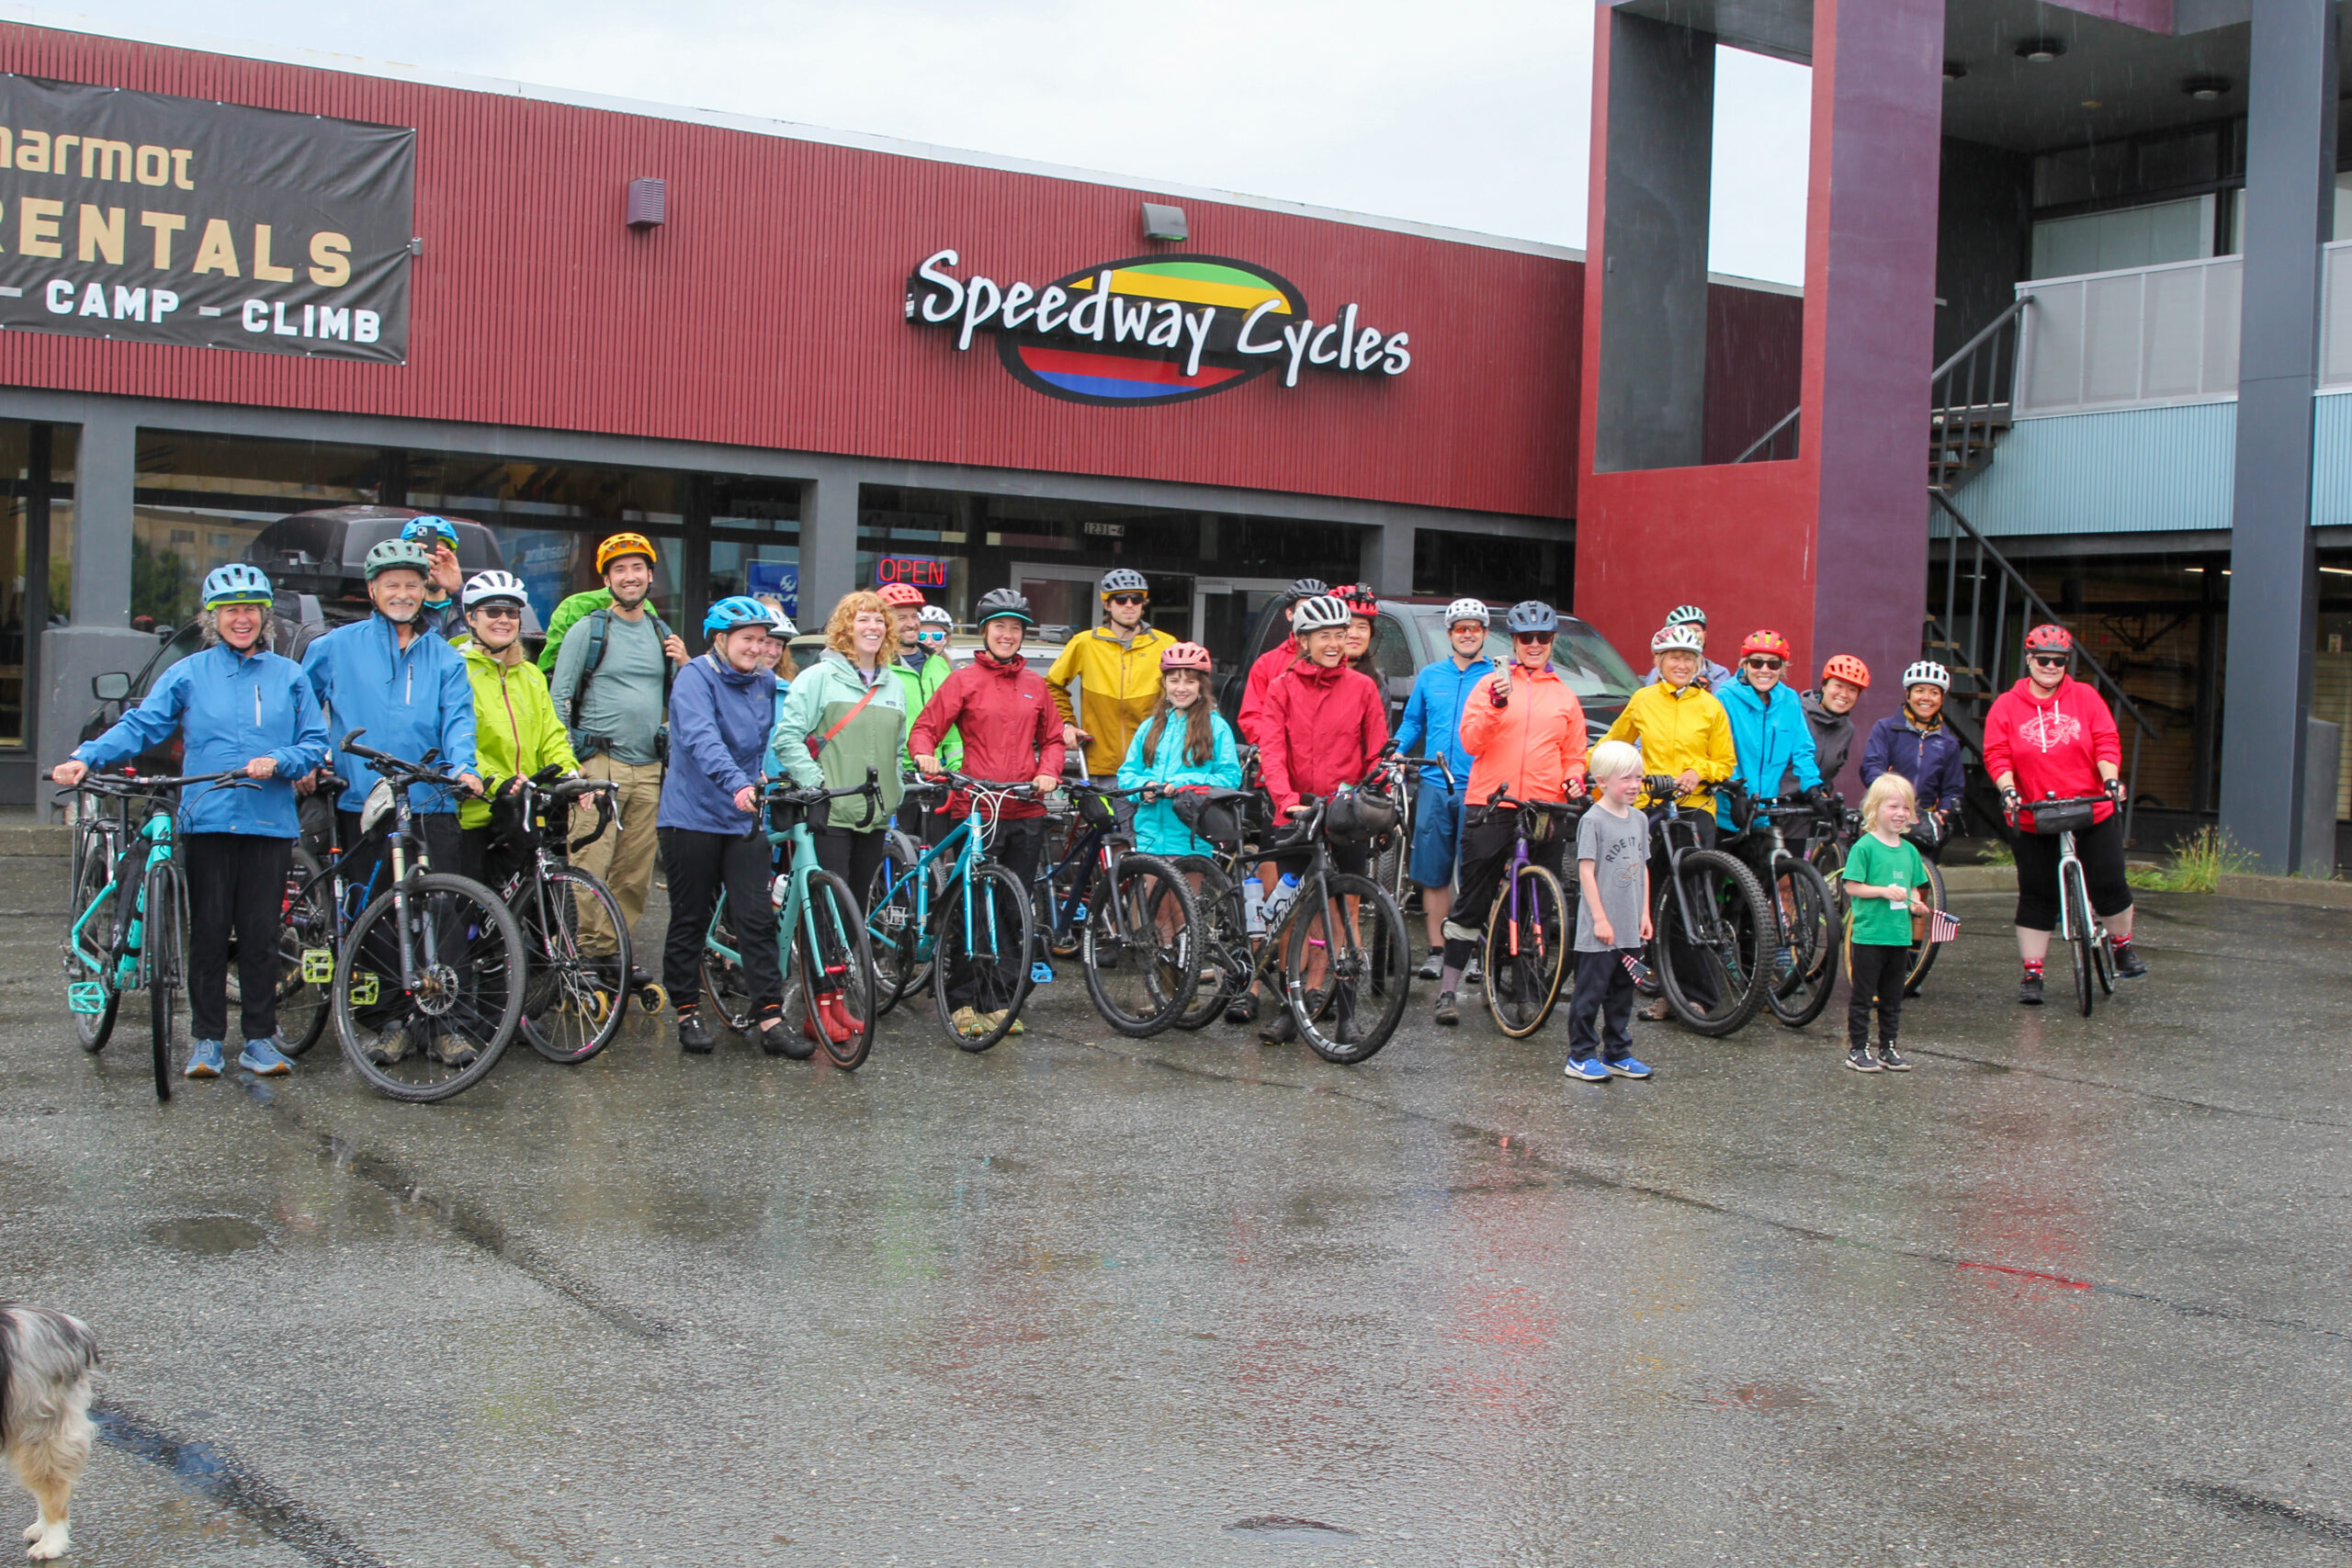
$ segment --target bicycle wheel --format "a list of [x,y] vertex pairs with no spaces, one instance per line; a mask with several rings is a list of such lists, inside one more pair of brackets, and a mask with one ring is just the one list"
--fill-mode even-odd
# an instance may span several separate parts
[[1555,1005],[1574,939],[1560,881],[1548,868],[1532,863],[1519,867],[1511,880],[1498,890],[1487,921],[1483,954],[1487,1006],[1498,1029],[1510,1038],[1526,1038],[1542,1027]]
[[185,976],[185,888],[176,862],[166,861],[149,871],[141,942],[151,1014],[151,1052],[157,1100],[172,1099],[173,1043],[176,1008]]
[[[339,1042],[354,1069],[382,1095],[407,1102],[447,1099],[478,1082],[492,1067],[518,1029],[524,998],[524,944],[513,916],[493,892],[470,879],[445,874],[420,874],[373,899],[352,924],[336,967],[333,998]],[[413,959],[416,986],[401,987],[402,936]],[[407,905],[405,922],[397,905],[403,887]]]
[[[1034,922],[1030,904],[1018,878],[1009,869],[990,862],[974,865],[968,876],[951,885],[939,910],[932,979],[938,1020],[952,1040],[967,1052],[986,1052],[1008,1034],[1030,992]],[[983,1028],[967,1035],[956,1029],[952,1014],[967,1006],[980,1018]],[[955,999],[959,989],[967,999]]]
[[1824,878],[1831,892],[1833,923],[1842,931],[1849,911],[1849,902],[1842,876],[1845,860],[1845,850],[1836,838],[1818,829],[1815,836],[1804,857]]
[[2062,906],[2062,932],[2073,932],[2072,936],[2061,935],[2068,948],[2079,1011],[2083,1017],[2092,1016],[2096,1001],[2092,951],[2096,940],[2087,897],[2086,878],[2079,863],[2066,858],[2060,864],[2060,895]]
[[2115,975],[2111,939],[2102,924],[2092,945],[2093,970],[2102,997],[2111,997],[2114,991]]
[[1189,998],[1171,1021],[1172,1028],[1195,1032],[1220,1017],[1226,1006],[1249,982],[1250,966],[1244,912],[1239,890],[1212,861],[1199,855],[1178,857],[1170,863],[1188,879],[1199,878],[1193,898],[1201,961]]
[[[1343,874],[1329,876],[1320,903],[1297,910],[1289,926],[1286,998],[1302,1039],[1324,1060],[1343,1065],[1363,1063],[1385,1046],[1402,1016],[1411,978],[1410,951],[1402,916],[1387,894],[1365,877]],[[1301,887],[1300,899],[1312,897],[1312,888]]]
[[811,874],[807,890],[808,904],[795,946],[798,961],[801,1002],[808,1023],[832,1066],[853,1071],[866,1059],[874,1040],[878,1012],[875,961],[866,925],[844,879],[821,868]]
[[917,863],[922,852],[910,837],[894,829],[887,834],[884,862],[876,868],[865,902],[867,936],[875,967],[874,1006],[876,1016],[887,1014],[905,994],[924,985],[930,963],[922,956],[923,933],[921,928]]
[[104,900],[81,926],[81,945],[103,960],[111,953],[116,933],[116,915],[121,902],[119,887],[108,890],[112,862],[104,835],[94,833],[85,840],[76,869],[69,907],[67,939],[62,947],[64,976],[69,988],[76,985],[96,985],[104,992],[99,1010],[71,1012],[78,1043],[85,1052],[98,1052],[108,1043],[122,998],[105,967],[92,968],[75,950],[72,924],[104,896]]
[[1802,1028],[1819,1017],[1828,1005],[1835,987],[1839,930],[1833,912],[1830,888],[1818,871],[1804,860],[1785,855],[1776,859],[1775,896],[1781,919],[1781,935],[1789,967],[1780,968],[1781,952],[1775,952],[1766,1000],[1776,1021],[1790,1028]]
[[1089,995],[1104,1021],[1124,1036],[1147,1039],[1170,1026],[1192,999],[1202,964],[1197,908],[1188,880],[1170,862],[1153,855],[1132,853],[1120,857],[1109,889],[1100,889],[1081,934],[1080,949]]
[[726,895],[722,889],[716,905],[700,964],[701,986],[706,999],[721,1022],[739,1034],[748,1034],[752,1027],[753,1002],[741,956],[741,948],[729,918]]
[[[1693,849],[1681,854],[1679,875],[1667,878],[1657,897],[1657,972],[1666,998],[1678,1018],[1695,1032],[1713,1037],[1727,1035],[1745,1026],[1763,1005],[1772,953],[1770,938],[1778,926],[1762,888],[1747,864],[1725,852]],[[1686,908],[1690,919],[1684,941],[1670,940],[1670,934],[1681,931]]]
[[[1934,964],[1943,944],[1923,941],[1914,946],[1909,972],[1905,978],[1905,995],[1916,995]],[[1945,883],[1935,863],[1923,861],[1929,878],[1928,901],[1932,910],[1947,910]]]
[[[311,852],[297,843],[290,856],[278,938],[279,969],[277,1005],[280,1050],[292,1058],[308,1052],[322,1034],[331,1012],[332,972],[334,939],[331,886],[319,874],[321,867]],[[305,977],[306,958],[317,963],[322,954],[329,978],[314,982]]]
[[[536,897],[527,886],[516,895],[520,907],[513,909],[525,940],[528,965],[520,1028],[526,1041],[546,1059],[565,1064],[585,1062],[605,1047],[625,1018],[628,996],[623,988],[631,965],[630,938],[617,899],[598,878],[575,867],[556,867],[538,877]],[[616,953],[608,957],[592,957],[580,950],[581,910],[593,906],[601,908],[607,929],[618,934]]]

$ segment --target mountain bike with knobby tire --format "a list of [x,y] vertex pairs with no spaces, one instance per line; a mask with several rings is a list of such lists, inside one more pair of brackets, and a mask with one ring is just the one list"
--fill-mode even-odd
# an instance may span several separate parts
[[1512,850],[1487,919],[1482,953],[1487,1009],[1498,1028],[1510,1038],[1526,1038],[1541,1029],[1556,1004],[1566,976],[1572,970],[1579,895],[1571,894],[1549,866],[1530,855],[1531,845],[1553,843],[1564,833],[1571,839],[1589,800],[1557,802],[1520,800],[1498,790],[1483,809],[1514,813]]
[[[2078,1008],[2083,1017],[2092,1016],[2098,998],[2113,994],[2115,976],[2113,951],[2109,932],[2093,913],[2087,890],[2086,873],[2076,852],[2075,834],[2093,826],[2097,807],[2112,802],[2103,795],[2064,798],[2052,795],[2021,804],[2032,816],[2031,833],[2058,838],[2060,855],[2057,870],[2060,923],[2056,937],[2068,947]],[[2009,814],[2012,826],[2019,826],[2014,809]]]
[[1681,808],[1674,778],[1652,776],[1645,778],[1645,807],[1670,870],[1653,889],[1655,934],[1650,964],[1671,1011],[1686,1027],[1707,1037],[1724,1037],[1744,1027],[1765,1005],[1779,921],[1756,874],[1735,854],[1702,846],[1699,828]]
[[1152,800],[1163,792],[1158,785],[1105,789],[1079,781],[1067,786],[1079,829],[1060,862],[1041,866],[1033,885],[1031,900],[1052,952],[1068,954],[1073,949],[1083,968],[1090,998],[1103,1020],[1121,1035],[1146,1039],[1170,1026],[1193,997],[1201,962],[1196,941],[1197,909],[1189,882],[1169,860],[1136,851],[1120,829],[1117,800]]
[[1789,849],[1786,830],[1792,823],[1818,819],[1821,805],[1800,795],[1752,802],[1748,827],[1741,837],[1752,872],[1763,867],[1765,891],[1774,917],[1776,939],[1770,953],[1764,1001],[1777,1022],[1792,1029],[1809,1025],[1828,1007],[1837,979],[1841,921],[1838,897],[1812,860]]
[[411,789],[420,786],[453,796],[462,787],[455,772],[427,758],[412,762],[356,743],[365,729],[354,729],[337,749],[362,761],[380,776],[362,810],[362,841],[381,831],[391,880],[352,920],[337,953],[331,1000],[339,1041],[352,1067],[381,1095],[412,1103],[444,1100],[478,1083],[494,1066],[519,1028],[526,994],[526,950],[514,916],[495,892],[471,878],[431,870],[414,823]]

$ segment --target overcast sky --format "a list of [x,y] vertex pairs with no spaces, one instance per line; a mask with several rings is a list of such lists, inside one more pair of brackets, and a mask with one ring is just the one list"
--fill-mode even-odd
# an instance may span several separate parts
[[[303,0],[111,0],[87,12],[1,10],[56,25],[143,36],[188,32],[449,70],[897,137],[1108,172],[1131,181],[1223,189],[1580,247],[1584,244],[1592,19],[1589,0],[1221,0],[1128,7],[1079,0],[510,0],[356,5]],[[1806,70],[1725,51],[1719,73],[1713,268],[1792,284],[1802,280]]]

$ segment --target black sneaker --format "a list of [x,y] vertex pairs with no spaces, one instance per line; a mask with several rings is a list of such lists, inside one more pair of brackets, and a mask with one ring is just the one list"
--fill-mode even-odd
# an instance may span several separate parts
[[681,1051],[689,1054],[707,1055],[714,1051],[715,1040],[707,1026],[701,1019],[698,1010],[690,1010],[677,1015],[676,1035]]
[[1911,1070],[1912,1064],[1900,1054],[1892,1041],[1881,1043],[1877,1048],[1876,1058],[1879,1065],[1884,1071],[1905,1072]]
[[1245,991],[1227,1003],[1224,1014],[1227,1023],[1246,1024],[1255,1020],[1258,1013],[1258,1001],[1255,992]]
[[1878,1073],[1883,1069],[1867,1046],[1851,1046],[1843,1065],[1849,1069],[1863,1073]]
[[1280,1044],[1291,1043],[1296,1039],[1296,1025],[1288,1007],[1284,1005],[1272,1021],[1259,1032],[1260,1040],[1266,1044]]
[[2119,979],[2133,979],[2143,977],[2147,975],[2147,966],[2136,951],[2136,944],[2121,943],[2114,945],[2112,952],[2115,974]]
[[1446,991],[1440,994],[1436,1000],[1434,1014],[1434,1021],[1437,1024],[1450,1027],[1458,1026],[1460,1018],[1456,992]]
[[2041,973],[2029,971],[2023,976],[2019,987],[2018,999],[2021,1005],[2039,1006],[2044,1003],[2043,976]]

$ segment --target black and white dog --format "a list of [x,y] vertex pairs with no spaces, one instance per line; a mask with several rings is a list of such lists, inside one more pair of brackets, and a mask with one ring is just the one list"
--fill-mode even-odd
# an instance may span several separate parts
[[86,1325],[73,1316],[45,1309],[0,1301],[0,1445],[20,1482],[32,1493],[40,1507],[37,1521],[23,1532],[30,1560],[54,1560],[70,1549],[69,1499],[90,1452],[95,1429],[87,1416],[90,1394],[89,1373],[100,1361],[96,1338]]

